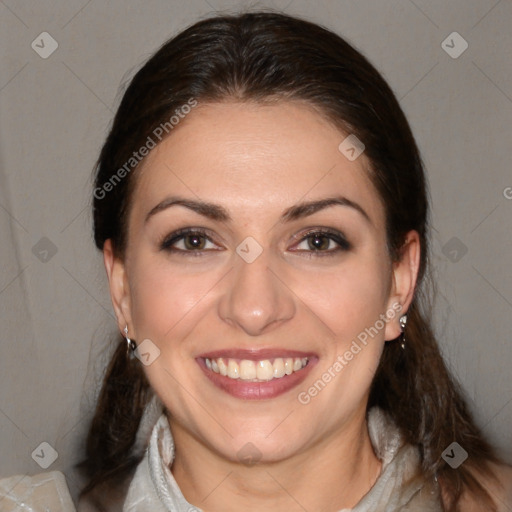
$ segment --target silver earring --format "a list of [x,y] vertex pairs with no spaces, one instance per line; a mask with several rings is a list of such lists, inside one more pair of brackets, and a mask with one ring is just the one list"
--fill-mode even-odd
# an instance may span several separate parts
[[127,345],[127,355],[131,358],[135,357],[134,356],[134,352],[136,348],[136,344],[134,340],[130,339],[128,336],[128,326],[126,325],[124,329],[124,334],[126,339]]
[[405,329],[407,321],[407,314],[405,314],[400,317],[399,321],[401,329],[401,333],[399,338],[400,340],[400,345],[403,351],[405,348],[405,341],[406,343],[405,334]]

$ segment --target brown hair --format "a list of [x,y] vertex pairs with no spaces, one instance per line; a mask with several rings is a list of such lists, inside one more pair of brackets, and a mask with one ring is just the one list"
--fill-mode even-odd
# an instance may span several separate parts
[[[234,99],[240,101],[263,101],[269,99],[305,100],[345,133],[355,134],[365,145],[365,154],[371,164],[370,176],[385,204],[387,240],[391,259],[398,260],[406,232],[416,230],[420,235],[421,259],[417,287],[408,314],[406,351],[397,343],[387,343],[372,385],[368,407],[379,406],[388,413],[403,433],[407,442],[419,448],[423,475],[428,478],[438,477],[447,495],[447,510],[455,511],[462,492],[466,491],[490,510],[495,510],[495,503],[474,476],[474,470],[492,477],[489,463],[498,459],[475,425],[461,393],[442,359],[429,320],[427,278],[428,254],[428,211],[427,188],[420,155],[408,123],[393,92],[376,69],[352,46],[336,34],[315,24],[282,14],[267,12],[255,12],[231,16],[214,17],[198,22],[164,44],[135,75],[123,97],[97,163],[93,211],[95,244],[101,250],[106,239],[111,239],[117,257],[123,257],[126,245],[128,214],[136,166],[104,194],[105,185],[147,140],[157,127],[193,98],[199,102],[213,102]],[[85,494],[99,483],[124,474],[139,461],[131,452],[142,413],[151,393],[140,364],[126,359],[125,339],[121,338],[106,373],[87,441],[84,467],[90,481],[81,494]],[[468,461],[455,470],[446,465],[440,454],[455,440],[469,453]]]

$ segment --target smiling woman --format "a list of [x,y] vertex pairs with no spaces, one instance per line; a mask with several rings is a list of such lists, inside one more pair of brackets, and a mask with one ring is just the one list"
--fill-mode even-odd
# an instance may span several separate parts
[[[508,471],[479,432],[442,359],[422,300],[428,295],[424,280],[428,263],[428,207],[424,171],[411,130],[389,86],[365,58],[340,37],[312,23],[271,12],[204,19],[166,43],[135,75],[123,98],[98,162],[94,197],[95,243],[103,253],[114,308],[122,336],[107,370],[87,441],[87,454],[81,466],[88,479],[78,510],[164,511],[307,510],[380,511],[505,510]],[[184,114],[148,153],[107,190],[106,185],[177,111]],[[183,109],[193,99],[194,109]]]

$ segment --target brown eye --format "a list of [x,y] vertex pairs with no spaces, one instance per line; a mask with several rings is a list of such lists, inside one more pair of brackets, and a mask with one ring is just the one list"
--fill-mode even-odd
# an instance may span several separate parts
[[160,249],[168,252],[175,253],[198,255],[202,255],[202,251],[220,250],[217,245],[213,243],[210,237],[203,231],[199,229],[190,229],[186,228],[173,233],[172,233],[163,240],[160,244]]
[[353,247],[340,232],[332,230],[322,229],[317,229],[308,233],[307,233],[301,238],[299,242],[292,251],[305,253],[311,255],[325,256],[329,255],[333,255],[341,251],[348,251]]
[[332,240],[323,234],[317,234],[315,235],[311,235],[307,237],[309,248],[313,250],[327,250]]
[[194,234],[190,234],[183,237],[184,245],[187,250],[201,250],[205,248],[206,242],[206,238],[202,235]]

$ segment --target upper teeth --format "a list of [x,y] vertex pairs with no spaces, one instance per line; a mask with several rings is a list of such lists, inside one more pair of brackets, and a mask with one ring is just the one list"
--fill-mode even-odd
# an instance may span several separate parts
[[206,366],[214,372],[233,379],[237,379],[257,381],[266,381],[283,377],[301,369],[307,364],[309,358],[299,358],[276,358],[272,361],[267,359],[258,361],[244,359],[239,362],[234,359],[225,359],[221,358],[213,359],[205,358]]

